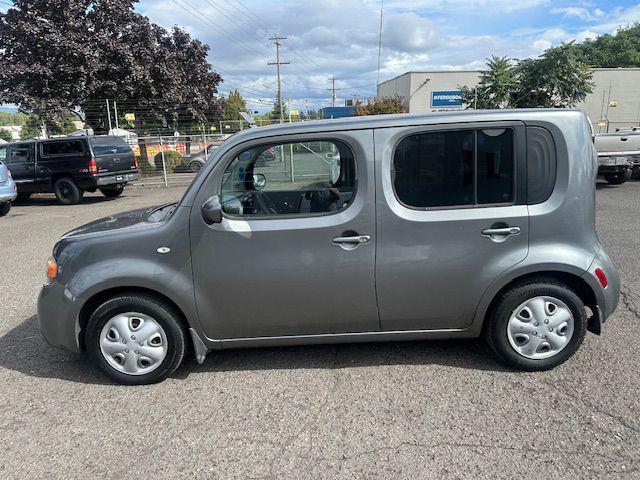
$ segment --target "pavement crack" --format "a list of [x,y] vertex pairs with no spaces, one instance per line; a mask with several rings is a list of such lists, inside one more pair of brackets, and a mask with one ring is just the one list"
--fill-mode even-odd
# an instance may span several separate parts
[[634,292],[628,287],[626,285],[622,285],[620,293],[621,298],[626,308],[638,319],[640,319],[640,295]]

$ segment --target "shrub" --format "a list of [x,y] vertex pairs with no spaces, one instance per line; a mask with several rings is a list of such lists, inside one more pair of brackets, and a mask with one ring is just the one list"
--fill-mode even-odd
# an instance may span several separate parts
[[[183,162],[183,158],[181,154],[174,150],[168,150],[164,152],[165,164],[167,173],[173,173],[175,168]],[[158,152],[154,158],[154,162],[156,169],[162,171],[162,152]]]
[[[152,175],[156,173],[156,169],[154,165],[152,165],[149,161],[142,158],[143,157],[138,157],[138,162],[139,172],[143,175]],[[161,158],[160,161],[161,163]]]

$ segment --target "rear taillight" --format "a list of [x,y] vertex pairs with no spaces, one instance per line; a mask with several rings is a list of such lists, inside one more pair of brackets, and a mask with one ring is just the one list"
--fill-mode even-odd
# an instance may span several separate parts
[[134,161],[135,169],[137,170],[139,169],[138,158],[136,157],[134,157]]
[[97,165],[95,159],[92,158],[89,162],[89,173],[92,174],[97,174]]
[[603,288],[607,288],[608,284],[608,281],[606,275],[602,269],[598,268],[596,268],[594,272],[596,276]]

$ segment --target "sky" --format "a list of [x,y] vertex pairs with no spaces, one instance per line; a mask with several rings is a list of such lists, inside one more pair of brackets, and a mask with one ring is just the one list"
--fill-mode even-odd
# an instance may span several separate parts
[[[275,47],[269,38],[277,34],[288,38],[282,41],[281,60],[291,62],[282,66],[283,96],[294,109],[318,108],[331,105],[331,77],[336,76],[338,105],[346,98],[375,96],[376,90],[381,0],[277,0],[140,0],[135,10],[146,15],[155,23],[168,28],[176,24],[211,47],[209,61],[224,79],[220,92],[239,89],[254,109],[262,111],[269,108],[276,96],[275,67],[266,64],[275,60]],[[534,57],[553,45],[572,40],[580,42],[640,20],[640,3],[636,1],[464,0],[384,0],[380,82],[410,70],[480,69],[491,55],[519,58]],[[0,11],[8,8],[0,2]]]

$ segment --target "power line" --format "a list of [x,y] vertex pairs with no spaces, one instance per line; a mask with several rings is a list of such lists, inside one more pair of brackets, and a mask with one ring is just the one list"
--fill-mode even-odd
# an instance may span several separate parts
[[332,84],[332,88],[327,90],[332,91],[332,107],[336,107],[336,91],[339,90],[345,90],[342,88],[336,88],[335,83],[336,79],[334,75],[331,78]]

